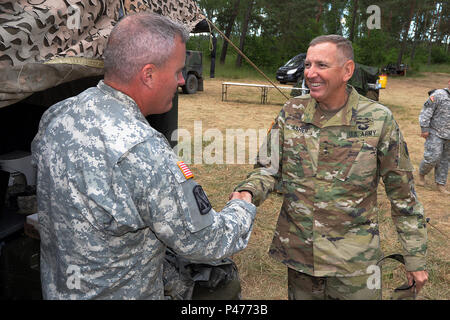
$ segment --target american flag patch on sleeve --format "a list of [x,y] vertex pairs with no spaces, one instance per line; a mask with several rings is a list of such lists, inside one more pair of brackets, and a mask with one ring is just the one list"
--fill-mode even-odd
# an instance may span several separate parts
[[187,166],[183,161],[178,161],[177,164],[180,169],[187,180],[188,179],[193,178],[194,176],[190,169]]

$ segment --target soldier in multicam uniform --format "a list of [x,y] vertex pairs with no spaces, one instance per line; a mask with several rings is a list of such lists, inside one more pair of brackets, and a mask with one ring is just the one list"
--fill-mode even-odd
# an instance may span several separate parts
[[240,194],[259,206],[278,183],[282,183],[284,199],[269,254],[288,266],[288,291],[290,299],[381,299],[380,280],[374,281],[376,263],[381,258],[377,203],[377,187],[381,176],[392,207],[392,217],[405,252],[407,276],[410,284],[416,282],[416,292],[426,283],[425,258],[427,245],[424,212],[415,192],[411,165],[406,145],[399,128],[389,109],[358,94],[355,89],[347,84],[354,70],[353,50],[350,42],[341,36],[330,35],[318,37],[310,43],[305,63],[305,78],[311,91],[310,95],[293,98],[285,104],[271,128],[267,141],[271,142],[273,135],[278,136],[279,145],[268,143],[266,151],[259,153],[255,169],[235,189],[232,195]]
[[137,14],[123,19],[111,33],[105,53],[105,78],[97,86],[53,106],[44,114],[32,146],[34,162],[38,168],[38,201],[41,244],[41,278],[44,299],[164,299],[163,264],[167,246],[179,255],[196,262],[217,261],[243,249],[248,243],[256,210],[253,204],[237,199],[230,200],[219,214],[214,211],[200,186],[196,184],[189,169],[178,161],[164,136],[149,126],[144,116],[165,112],[171,108],[173,95],[184,80],[181,74],[185,59],[185,45],[189,33],[181,26],[155,14]]
[[424,157],[420,164],[419,171],[419,180],[418,185],[425,186],[425,176],[435,167],[435,181],[439,191],[445,194],[450,194],[446,187],[448,172],[448,164],[450,160],[450,79],[447,88],[436,90],[431,94],[429,98],[425,103],[419,117],[419,121],[422,133],[421,136],[426,139],[424,146]]

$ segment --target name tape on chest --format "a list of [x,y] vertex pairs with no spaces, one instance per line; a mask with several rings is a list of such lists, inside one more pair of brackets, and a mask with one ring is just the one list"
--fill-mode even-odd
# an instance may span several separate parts
[[377,136],[377,130],[368,130],[364,131],[362,130],[360,131],[348,131],[347,133],[347,137],[350,138],[368,137],[373,137]]
[[[378,130],[373,130],[373,120],[368,118],[359,118],[356,122],[356,126],[352,127],[347,131],[341,131],[349,138],[373,137],[376,137],[378,134]],[[296,124],[287,124],[286,127],[287,129],[296,131],[302,134],[308,134],[309,132],[314,126],[310,124],[294,125]]]
[[183,174],[186,179],[189,179],[194,177],[193,173],[191,171],[184,162],[185,161],[178,161],[177,164]]

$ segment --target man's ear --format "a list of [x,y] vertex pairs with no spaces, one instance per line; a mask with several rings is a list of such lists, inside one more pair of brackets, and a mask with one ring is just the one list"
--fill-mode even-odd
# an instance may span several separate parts
[[343,77],[344,82],[346,82],[350,80],[354,72],[355,68],[355,64],[353,60],[349,60],[346,62],[345,63],[343,67],[344,69],[344,79]]
[[144,85],[149,86],[147,87],[152,88],[154,81],[155,77],[154,72],[155,74],[156,66],[153,64],[147,64],[141,69],[140,74],[140,79]]

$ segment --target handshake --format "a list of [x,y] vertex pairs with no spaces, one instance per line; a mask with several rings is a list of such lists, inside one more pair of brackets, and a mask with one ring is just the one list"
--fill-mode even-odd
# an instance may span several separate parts
[[250,192],[246,191],[242,191],[240,192],[232,192],[229,197],[229,201],[230,200],[238,199],[246,201],[250,203],[251,203],[252,199],[252,195]]

